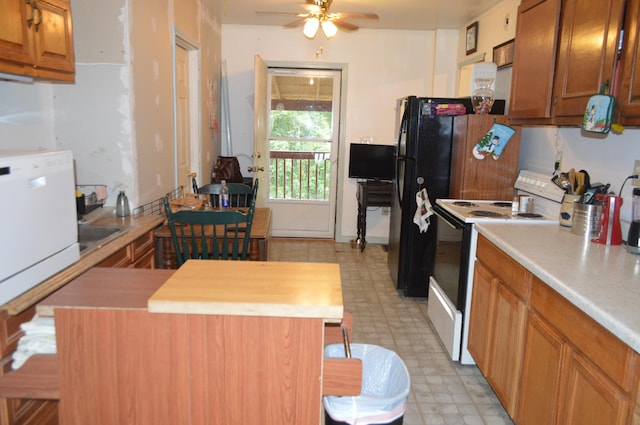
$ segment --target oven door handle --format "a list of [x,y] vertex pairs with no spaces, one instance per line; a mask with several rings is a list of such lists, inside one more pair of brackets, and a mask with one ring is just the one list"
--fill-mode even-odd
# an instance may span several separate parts
[[432,212],[436,215],[440,217],[447,225],[454,229],[459,230],[464,228],[464,223],[460,221],[460,220],[453,216],[436,204],[432,206]]

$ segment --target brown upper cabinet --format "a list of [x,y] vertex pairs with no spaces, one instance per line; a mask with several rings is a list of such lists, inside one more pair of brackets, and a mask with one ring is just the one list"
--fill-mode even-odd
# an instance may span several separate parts
[[[619,51],[621,32],[623,28],[637,32],[638,13],[628,15],[625,23],[625,0],[611,0],[592,2],[577,0],[523,0],[519,7],[509,116],[511,122],[530,124],[581,125],[588,98],[599,92],[602,85],[607,83],[617,96],[616,103],[622,106],[622,92],[628,78],[621,66],[635,66],[635,56],[626,60],[627,43],[636,38],[638,34],[625,34],[625,50]],[[630,0],[627,7],[637,9],[638,0]]]
[[637,69],[637,65],[640,61],[640,0],[628,0],[626,14],[625,38],[621,60],[621,83],[618,88],[619,92],[617,99],[619,115],[619,122],[626,125],[640,125],[640,70]]
[[0,72],[49,80],[74,82],[75,64],[73,42],[71,11],[69,0],[0,0],[0,63]]

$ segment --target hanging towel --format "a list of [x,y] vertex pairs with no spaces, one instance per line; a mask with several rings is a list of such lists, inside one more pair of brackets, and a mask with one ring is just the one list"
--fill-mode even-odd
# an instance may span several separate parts
[[414,222],[419,228],[421,233],[426,233],[430,224],[430,217],[433,213],[431,204],[429,200],[427,190],[422,188],[416,195],[417,210],[414,216]]
[[12,355],[13,360],[11,369],[16,370],[20,368],[28,358],[35,354],[56,354],[55,326],[53,317],[41,317],[36,315],[31,321],[21,324],[20,327],[24,334],[19,341],[16,349]]

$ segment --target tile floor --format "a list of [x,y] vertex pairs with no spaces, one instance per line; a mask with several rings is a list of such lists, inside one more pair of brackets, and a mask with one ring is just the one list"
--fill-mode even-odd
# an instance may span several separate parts
[[405,298],[398,294],[390,277],[387,265],[387,254],[382,245],[369,244],[363,254],[349,244],[323,240],[271,239],[269,247],[269,261],[298,261],[340,263],[345,308],[354,315],[354,328],[352,342],[379,345],[394,351],[402,358],[411,375],[411,389],[404,418],[404,425],[428,425],[451,424],[476,425],[498,425],[513,424],[476,366],[463,366],[450,360],[433,331],[427,317],[426,299]]

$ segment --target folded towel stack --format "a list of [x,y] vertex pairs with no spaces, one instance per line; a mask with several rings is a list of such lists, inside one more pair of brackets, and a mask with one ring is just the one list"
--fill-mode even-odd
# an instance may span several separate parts
[[55,326],[53,317],[40,317],[36,315],[31,321],[21,324],[21,330],[26,334],[20,338],[17,348],[13,355],[12,369],[15,370],[21,367],[29,357],[35,354],[56,354]]

